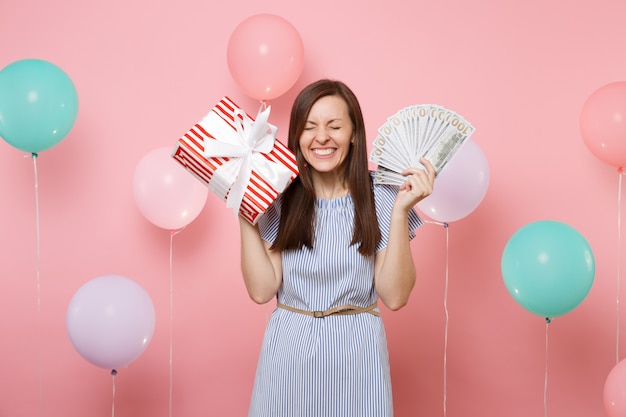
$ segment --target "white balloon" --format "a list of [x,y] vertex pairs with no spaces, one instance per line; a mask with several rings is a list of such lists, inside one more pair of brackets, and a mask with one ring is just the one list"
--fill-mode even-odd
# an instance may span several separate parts
[[482,201],[487,192],[490,175],[488,161],[479,146],[469,138],[438,175],[435,181],[433,193],[416,205],[426,216],[438,221],[449,223],[462,219],[474,211]]

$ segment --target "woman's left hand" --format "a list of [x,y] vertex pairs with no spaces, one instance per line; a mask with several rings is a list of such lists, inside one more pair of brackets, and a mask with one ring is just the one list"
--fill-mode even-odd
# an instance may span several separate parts
[[401,173],[407,177],[406,182],[399,187],[400,191],[396,200],[396,204],[399,205],[407,211],[425,198],[432,194],[433,191],[436,172],[432,164],[426,158],[421,158],[420,161],[426,169],[416,168],[409,168]]

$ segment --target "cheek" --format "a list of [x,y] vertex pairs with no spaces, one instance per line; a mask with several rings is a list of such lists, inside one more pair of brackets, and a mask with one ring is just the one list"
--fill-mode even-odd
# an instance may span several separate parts
[[297,154],[301,157],[302,161],[308,161],[308,147],[302,137],[298,143],[298,149]]
[[313,138],[312,136],[305,133],[303,134],[302,134],[298,143],[301,152],[308,152],[309,147],[310,147],[313,142]]
[[306,151],[307,151],[307,147],[304,145],[302,141],[301,140],[298,144],[298,151],[301,155],[305,155]]
[[346,137],[343,142],[346,149],[349,150],[351,149],[353,145],[354,137],[352,136],[350,137]]
[[298,143],[298,147],[299,145],[300,149],[304,149],[307,147],[307,143],[311,142],[308,139],[306,134],[304,132],[300,137]]

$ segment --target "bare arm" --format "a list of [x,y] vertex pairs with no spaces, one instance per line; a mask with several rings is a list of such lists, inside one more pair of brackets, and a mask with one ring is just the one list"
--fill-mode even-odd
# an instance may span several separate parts
[[435,176],[435,170],[429,162],[422,158],[421,162],[426,167],[426,171],[412,168],[402,173],[408,176],[405,184],[401,187],[393,207],[387,247],[379,251],[376,256],[375,271],[375,284],[378,295],[386,306],[392,310],[397,310],[406,305],[415,283],[416,272],[410,249],[408,233],[408,214],[410,209],[423,199],[432,193]]
[[270,244],[262,239],[259,232],[258,226],[250,224],[249,222],[240,216],[239,216],[241,244],[241,268],[246,288],[251,299],[260,305],[269,302],[276,294],[280,286],[282,279],[281,254],[269,249]]

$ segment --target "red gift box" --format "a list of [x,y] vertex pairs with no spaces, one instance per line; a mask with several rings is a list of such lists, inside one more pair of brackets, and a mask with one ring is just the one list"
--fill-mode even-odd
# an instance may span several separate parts
[[179,139],[172,153],[172,157],[180,163],[215,194],[226,202],[228,206],[254,225],[277,197],[299,174],[294,154],[275,137],[276,128],[267,122],[270,109],[262,107],[255,120],[245,113],[229,97],[224,97],[206,116]]

